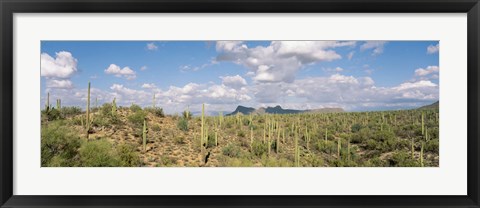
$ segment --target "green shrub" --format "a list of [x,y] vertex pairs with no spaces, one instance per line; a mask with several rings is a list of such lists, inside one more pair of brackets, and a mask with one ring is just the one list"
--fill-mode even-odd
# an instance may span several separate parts
[[154,116],[159,117],[163,117],[165,116],[162,108],[156,107],[152,108],[154,107],[147,107],[146,106],[145,111],[152,113]]
[[351,131],[354,133],[358,132],[359,131],[363,128],[362,125],[357,123],[357,124],[352,125],[351,127]]
[[69,107],[65,106],[67,107],[62,107],[61,109],[61,113],[66,117],[78,115],[82,113],[82,112],[81,108],[73,106]]
[[191,119],[192,115],[190,111],[185,110],[185,111],[182,112],[182,114],[183,118],[187,120]]
[[387,166],[387,163],[379,158],[377,157],[374,158],[372,158],[368,160],[369,161],[365,162],[366,163],[362,165],[364,166],[369,167],[383,167]]
[[175,136],[174,138],[174,142],[177,144],[184,144],[185,142],[185,138],[181,136]]
[[427,152],[438,153],[439,151],[439,140],[437,139],[433,139],[426,142],[425,149],[423,149]]
[[165,166],[163,167],[173,166],[177,163],[176,162],[173,157],[166,156],[162,155],[164,156],[161,156],[158,164],[156,165],[159,166]]
[[60,111],[54,108],[50,109],[47,113],[47,111],[42,111],[41,116],[42,114],[42,118],[47,120],[50,121],[56,120],[63,119],[63,117]]
[[214,132],[209,132],[207,143],[207,146],[206,147],[208,148],[216,146],[215,141]]
[[182,118],[177,122],[177,126],[180,130],[184,131],[188,131],[188,120],[184,118]]
[[335,141],[331,141],[327,140],[328,141],[322,140],[318,140],[316,147],[316,148],[319,152],[323,152],[327,154],[333,154],[337,152],[337,145]]
[[157,131],[157,132],[161,130],[161,128],[159,124],[155,123],[151,126],[152,131]]
[[259,141],[254,141],[252,145],[252,151],[253,151],[252,153],[257,156],[262,156],[262,155],[267,153],[268,149],[268,145],[263,143]]
[[128,121],[134,125],[134,126],[138,128],[143,127],[144,121],[144,120],[146,117],[146,112],[141,110],[140,110],[128,116]]
[[229,144],[223,148],[222,149],[223,156],[224,155],[231,157],[239,157],[241,152],[241,150],[239,146],[232,143]]
[[42,166],[74,166],[76,161],[75,160],[75,156],[77,155],[81,140],[75,132],[71,129],[66,126],[66,122],[61,120],[59,121],[50,122],[48,125],[42,125],[41,134],[41,162]]
[[411,158],[411,153],[404,151],[400,151],[398,152],[394,152],[392,156],[388,161],[389,166],[400,167],[418,167],[420,166],[419,162]]
[[104,103],[100,108],[100,110],[101,114],[105,116],[112,115],[112,104],[110,103]]
[[110,142],[105,139],[99,139],[101,140],[87,141],[83,144],[79,150],[80,160],[80,166],[85,167],[116,167],[120,166],[120,162]]
[[139,105],[133,104],[130,106],[130,110],[133,112],[143,111],[142,110],[142,109]]
[[237,136],[240,137],[244,138],[245,136],[245,132],[241,130],[238,130],[237,132]]
[[140,158],[138,152],[136,152],[136,148],[134,146],[126,144],[121,144],[123,145],[120,145],[116,148],[119,159],[119,162],[120,166],[127,167],[138,167],[141,163]]

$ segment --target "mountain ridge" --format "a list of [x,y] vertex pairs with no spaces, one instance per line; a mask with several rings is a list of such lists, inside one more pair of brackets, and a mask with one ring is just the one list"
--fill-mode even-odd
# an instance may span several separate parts
[[235,115],[238,113],[241,113],[245,115],[254,114],[289,114],[310,113],[319,113],[340,112],[346,112],[341,108],[328,108],[310,109],[304,110],[288,109],[284,109],[279,105],[278,105],[274,107],[270,107],[270,106],[265,108],[263,107],[256,109],[252,107],[247,107],[240,105],[238,105],[236,109],[233,112],[226,114],[226,116]]

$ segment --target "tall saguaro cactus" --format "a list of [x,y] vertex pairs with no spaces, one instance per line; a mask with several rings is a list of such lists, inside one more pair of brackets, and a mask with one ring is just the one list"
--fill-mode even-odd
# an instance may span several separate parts
[[420,161],[421,167],[424,167],[424,157],[423,159],[424,155],[423,157],[424,149],[424,142],[422,142],[421,147],[420,157]]
[[341,143],[341,140],[342,139],[338,138],[337,145],[337,156],[340,160]]
[[414,147],[414,139],[412,136],[411,143],[411,158],[414,159],[414,150],[415,152]]
[[45,108],[45,110],[47,113],[50,109],[49,99],[50,95],[48,91],[47,96]]
[[156,102],[155,93],[153,93],[153,102],[152,107],[155,108]]
[[424,135],[424,112],[422,112],[421,119],[422,131],[422,135]]
[[200,141],[201,149],[203,150],[202,148],[205,136],[204,128],[205,126],[204,109],[204,104],[202,104],[202,108],[201,123],[201,143]]
[[328,130],[326,127],[325,132],[325,141],[327,141],[328,135]]
[[57,99],[56,102],[56,109],[59,110],[61,109],[61,99]]
[[298,134],[296,130],[295,132],[295,165],[296,167],[300,167],[300,151],[298,143]]
[[143,150],[146,151],[146,147],[147,135],[147,127],[146,118],[144,118],[144,123],[142,132],[143,140]]
[[250,151],[253,152],[253,127],[251,127],[250,130]]
[[86,126],[87,134],[88,136],[88,132],[90,129],[90,87],[91,85],[89,81],[88,83],[88,90],[87,97],[86,114]]
[[116,114],[117,108],[116,103],[116,99],[115,96],[112,102],[112,116],[115,116]]

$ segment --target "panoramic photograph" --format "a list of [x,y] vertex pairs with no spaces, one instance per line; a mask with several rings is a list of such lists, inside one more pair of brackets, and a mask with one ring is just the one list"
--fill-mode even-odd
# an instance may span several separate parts
[[311,41],[145,41],[42,41],[40,55],[41,167],[298,167],[439,167],[439,51],[439,41],[365,41],[361,40]]

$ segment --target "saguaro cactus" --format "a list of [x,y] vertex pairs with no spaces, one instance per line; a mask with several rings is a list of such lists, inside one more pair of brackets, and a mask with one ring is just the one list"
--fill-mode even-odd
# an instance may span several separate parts
[[115,116],[116,114],[117,109],[116,102],[116,98],[114,98],[112,102],[112,116]]
[[337,145],[337,156],[340,160],[341,143],[341,140],[342,139],[338,138]]
[[202,104],[202,108],[201,123],[201,141],[200,143],[201,146],[202,148],[203,144],[205,137],[204,126],[205,128],[204,108],[204,104]]
[[250,130],[250,151],[253,152],[253,127],[251,127]]
[[152,107],[155,108],[156,102],[155,92],[154,94],[153,92],[153,103]]
[[296,131],[295,132],[295,166],[297,167],[301,166],[299,164],[300,157],[298,143],[298,135]]
[[59,110],[61,109],[61,99],[57,99],[56,102],[56,109]]
[[347,160],[350,161],[351,156],[350,151],[351,143],[350,145],[350,140],[348,140],[347,147]]
[[414,139],[412,136],[411,143],[411,156],[413,160],[414,158],[414,150],[415,152],[414,147]]
[[48,91],[47,96],[45,108],[45,110],[47,113],[50,109],[49,99],[50,95],[49,97],[49,93]]
[[219,127],[221,128],[223,120],[223,113],[221,110],[219,113]]
[[147,125],[146,118],[144,118],[144,122],[142,134],[143,138],[143,150],[146,151],[146,147],[147,135]]
[[326,127],[325,132],[325,141],[327,141],[328,135],[328,130]]
[[86,114],[86,126],[87,134],[88,136],[88,132],[90,129],[90,82],[88,82],[88,88],[87,97]]
[[420,159],[421,167],[424,167],[423,150],[424,152],[424,142],[422,142],[421,146]]
[[424,135],[424,112],[422,112],[421,119],[422,131],[422,135]]

